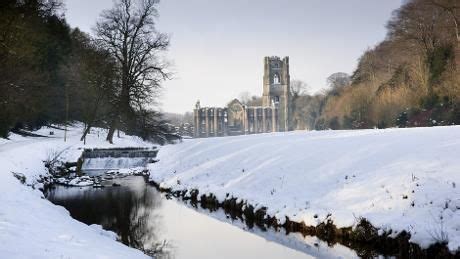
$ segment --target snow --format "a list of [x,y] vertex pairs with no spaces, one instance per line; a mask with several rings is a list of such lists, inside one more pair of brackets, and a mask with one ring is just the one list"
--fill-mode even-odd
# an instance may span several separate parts
[[330,217],[338,227],[354,226],[360,218],[366,218],[383,233],[390,230],[397,234],[404,230],[411,233],[411,240],[424,248],[438,241],[447,241],[450,251],[458,251],[460,244],[460,143],[460,126],[374,130],[292,132],[230,137],[186,140],[180,144],[161,147],[158,156],[159,162],[150,165],[150,178],[165,188],[176,190],[198,189],[201,194],[213,194],[221,201],[234,197],[243,200],[257,208],[268,207],[267,213],[282,222],[287,218],[310,225],[317,225]]
[[[95,183],[91,180],[89,179],[75,178],[73,179],[67,183],[70,186],[82,186],[80,187],[86,186],[90,186],[94,184]],[[61,183],[62,183],[61,180],[57,180]]]
[[[412,241],[424,247],[441,240],[446,240],[451,251],[457,250],[460,245],[460,132],[460,126],[445,127],[347,131],[295,132],[266,134],[220,138],[187,139],[182,144],[163,146],[158,153],[159,162],[149,165],[151,179],[159,183],[164,187],[176,190],[197,189],[202,193],[213,193],[221,202],[228,197],[235,197],[257,207],[267,207],[267,212],[282,222],[287,218],[315,226],[330,217],[338,227],[352,226],[362,217],[367,219],[383,233],[392,230],[398,233],[404,230],[411,233]],[[47,135],[52,130],[55,134],[47,138],[22,137],[12,133],[9,140],[0,139],[0,254],[6,258],[147,258],[141,252],[114,241],[115,233],[102,230],[100,226],[88,226],[71,218],[66,210],[49,202],[38,189],[43,185],[37,182],[40,176],[48,174],[43,161],[57,154],[65,161],[76,161],[84,148],[125,147],[152,147],[138,138],[121,135],[112,146],[105,141],[105,131],[97,128],[88,136],[86,145],[79,141],[82,129],[78,126],[69,128],[67,143],[63,141],[63,131],[45,127],[33,133]],[[26,177],[25,186],[13,176],[13,172]]]
[[[37,182],[41,174],[46,176],[47,172],[43,162],[49,157],[58,154],[65,161],[75,162],[81,154],[84,148],[105,147],[150,147],[153,146],[137,138],[121,134],[121,138],[114,138],[115,145],[111,145],[105,141],[105,134],[103,129],[95,129],[87,138],[86,145],[79,141],[82,132],[81,126],[69,127],[67,143],[63,141],[63,131],[45,127],[33,133],[48,135],[51,130],[55,133],[49,138],[43,138],[23,137],[13,134],[8,139],[0,139],[0,245],[1,258],[149,258],[140,251],[128,247],[116,241],[116,233],[103,230],[100,226],[88,226],[71,218],[67,210],[62,207],[54,205],[43,197],[43,193],[38,190],[43,185]],[[12,171],[26,176],[26,185],[22,184],[13,176]]]

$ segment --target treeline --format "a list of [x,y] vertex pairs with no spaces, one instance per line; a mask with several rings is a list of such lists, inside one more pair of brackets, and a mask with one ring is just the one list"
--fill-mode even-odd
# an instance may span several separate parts
[[375,47],[365,52],[360,59],[356,70],[351,76],[341,73],[336,73],[327,78],[330,88],[327,92],[313,96],[303,94],[294,99],[294,127],[314,129],[348,129],[447,125],[460,124],[460,39],[459,35],[460,15],[460,2],[456,0],[410,0],[395,12],[387,26],[388,32],[386,39]]
[[63,14],[63,6],[60,1],[38,0],[5,0],[0,2],[0,137],[7,137],[10,131],[31,130],[50,124],[63,124],[73,121],[81,121],[86,125],[82,137],[82,141],[93,126],[109,128],[107,140],[112,143],[115,130],[122,130],[130,134],[161,143],[166,143],[179,137],[170,132],[162,115],[152,109],[151,105],[155,100],[162,81],[168,79],[167,64],[158,56],[169,46],[169,39],[154,29],[158,0],[118,0],[112,9],[103,12],[96,26],[94,37],[68,25]]

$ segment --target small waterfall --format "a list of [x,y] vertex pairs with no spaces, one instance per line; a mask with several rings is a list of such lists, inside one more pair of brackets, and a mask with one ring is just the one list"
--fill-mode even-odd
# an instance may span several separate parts
[[82,155],[82,159],[83,161],[81,169],[82,171],[95,170],[108,170],[130,168],[141,167],[145,167],[149,163],[155,162],[154,158],[155,158],[158,151],[156,148],[148,149],[150,148],[118,148],[114,149],[85,149]]
[[143,157],[135,157],[131,158],[123,157],[116,158],[110,157],[105,158],[91,158],[85,159],[82,166],[82,170],[91,170],[114,169],[131,168],[138,167],[142,167],[147,165],[151,159]]

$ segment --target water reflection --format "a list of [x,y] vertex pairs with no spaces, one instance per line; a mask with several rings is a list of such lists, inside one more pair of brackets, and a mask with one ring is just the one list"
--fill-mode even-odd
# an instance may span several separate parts
[[[329,248],[325,243],[314,237],[304,237],[299,234],[279,232],[272,230],[264,231],[258,227],[250,228],[241,221],[232,219],[221,210],[210,213],[203,209],[194,208],[179,201],[167,199],[153,187],[146,185],[143,178],[133,176],[104,183],[107,187],[100,189],[95,189],[91,187],[75,188],[68,188],[60,186],[50,190],[47,195],[52,202],[66,207],[74,218],[87,224],[100,224],[105,229],[115,231],[123,243],[141,250],[147,254],[161,258],[313,258],[350,258],[357,257],[355,252],[339,244]],[[110,186],[114,183],[122,184],[120,187]]]
[[[157,235],[160,231],[162,214],[155,213],[162,204],[163,199],[154,188],[146,188],[144,179],[141,177],[128,177],[124,179],[117,179],[105,183],[105,188],[96,188],[89,187],[75,188],[69,188],[58,186],[48,191],[47,196],[53,203],[64,206],[70,212],[72,217],[87,224],[98,224],[102,225],[104,229],[113,231],[117,233],[121,242],[132,247],[142,250],[145,253],[151,255],[157,255],[162,252],[162,258],[169,258],[168,254],[171,249],[166,249],[168,244],[167,240],[161,240]],[[124,186],[111,186],[115,183]]]

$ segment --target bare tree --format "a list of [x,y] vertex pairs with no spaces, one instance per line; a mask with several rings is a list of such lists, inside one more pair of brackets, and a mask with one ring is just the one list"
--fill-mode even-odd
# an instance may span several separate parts
[[428,3],[434,6],[443,10],[444,12],[448,14],[454,26],[455,34],[458,43],[459,41],[460,43],[460,28],[459,30],[460,22],[460,3],[456,0],[428,0]]
[[[102,113],[101,111],[109,95],[118,90],[115,78],[115,66],[114,59],[106,50],[99,47],[94,43],[89,35],[76,28],[70,34],[73,47],[69,56],[69,61],[61,69],[61,73],[65,75],[67,79],[65,88],[66,112],[71,104],[72,106],[71,113],[78,114],[76,118],[84,123],[84,129],[81,137],[81,141],[85,140],[86,136],[101,117]],[[70,95],[73,98],[69,100]]]
[[160,87],[161,81],[168,79],[170,75],[166,72],[167,64],[159,57],[159,52],[166,50],[169,45],[169,39],[167,35],[157,32],[155,25],[155,19],[157,16],[157,8],[158,0],[117,0],[113,8],[102,13],[101,17],[96,26],[95,30],[100,44],[109,50],[116,59],[118,63],[118,71],[120,79],[121,90],[114,103],[114,109],[107,139],[111,144],[113,141],[113,135],[120,122],[124,121],[128,126],[134,123],[136,108],[144,103],[151,101],[154,95],[154,91]]
[[334,91],[337,91],[344,87],[345,87],[351,84],[351,80],[350,76],[346,73],[342,72],[336,72],[338,73],[334,73],[327,78],[327,83],[330,88]]
[[442,44],[442,39],[445,38],[443,28],[444,26],[443,11],[438,8],[433,8],[433,6],[426,3],[432,0],[413,0],[402,7],[397,11],[395,13],[392,19],[387,26],[389,30],[389,37],[395,40],[399,40],[410,41],[416,44],[415,46],[421,48],[427,56],[431,55],[436,48]]
[[300,80],[293,80],[290,82],[291,108],[290,106],[292,117],[292,121],[290,127],[294,129],[305,129],[306,127],[304,122],[305,120],[306,114],[303,112],[308,104],[308,98],[309,100],[308,91],[309,86],[304,82]]
[[290,83],[290,87],[291,95],[294,99],[295,98],[302,95],[306,95],[308,92],[309,88],[308,84],[300,80],[292,80]]

